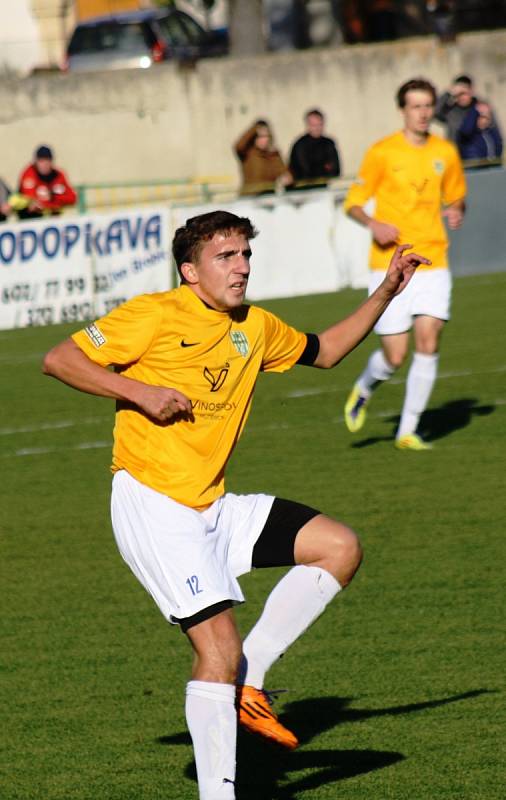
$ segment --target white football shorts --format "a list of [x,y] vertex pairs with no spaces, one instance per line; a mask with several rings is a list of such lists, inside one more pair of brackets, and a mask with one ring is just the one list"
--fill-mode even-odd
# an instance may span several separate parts
[[[450,319],[450,312],[452,281],[451,272],[446,268],[437,268],[416,272],[405,290],[393,299],[374,327],[374,331],[379,335],[388,335],[401,333],[411,330],[414,316],[425,315],[446,321]],[[373,293],[383,280],[385,273],[378,270],[371,270],[369,280],[369,296]]]
[[253,548],[264,527],[270,512],[274,497],[262,494],[243,495],[225,494],[204,511],[200,512],[183,505],[139,482],[124,469],[114,475],[112,484],[111,511],[114,535],[121,555],[140,582],[152,596],[164,616],[171,622],[188,617],[224,600],[240,603],[245,600],[236,577],[251,570]]

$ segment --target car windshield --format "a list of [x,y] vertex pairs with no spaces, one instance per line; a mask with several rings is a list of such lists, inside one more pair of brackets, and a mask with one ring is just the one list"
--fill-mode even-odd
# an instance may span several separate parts
[[167,17],[161,18],[158,21],[159,26],[163,34],[172,46],[188,46],[189,42],[189,37],[181,25],[179,16],[174,14]]
[[130,23],[108,22],[97,26],[84,26],[77,28],[70,42],[68,52],[70,56],[78,55],[84,53],[98,53],[113,50],[117,52],[135,52],[146,49],[147,43],[142,24]]
[[205,33],[195,21],[189,17],[185,15],[180,16],[181,23],[185,29],[188,36],[192,44],[196,45],[200,45],[205,42]]

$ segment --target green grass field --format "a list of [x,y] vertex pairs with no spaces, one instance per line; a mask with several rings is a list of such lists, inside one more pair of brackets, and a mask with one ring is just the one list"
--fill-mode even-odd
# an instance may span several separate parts
[[[426,453],[398,452],[393,446],[393,433],[403,397],[405,369],[373,398],[367,427],[352,438],[343,427],[342,410],[346,394],[376,340],[372,336],[332,372],[298,368],[282,376],[261,376],[253,413],[229,470],[228,489],[238,492],[266,491],[306,502],[351,524],[361,534],[366,560],[352,585],[273,669],[267,685],[291,690],[278,703],[282,718],[301,736],[302,748],[288,755],[242,733],[238,740],[238,800],[306,799],[373,800],[498,800],[504,798],[504,624],[506,369],[504,318],[506,274],[457,279],[454,294],[454,320],[445,330],[438,382],[423,424],[436,449]],[[169,626],[120,559],[113,542],[108,511],[112,402],[77,393],[40,374],[41,355],[76,326],[0,331],[0,446],[2,630],[1,659],[2,704],[0,800],[185,800],[197,797],[192,752],[184,722],[184,689],[192,658],[185,637]],[[319,330],[349,312],[364,295],[352,290],[265,304],[303,330]],[[266,569],[241,579],[248,602],[237,611],[241,631],[248,631],[279,572]]]

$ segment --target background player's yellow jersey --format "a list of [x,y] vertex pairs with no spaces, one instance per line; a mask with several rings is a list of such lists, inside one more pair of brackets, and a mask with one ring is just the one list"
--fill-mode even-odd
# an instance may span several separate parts
[[244,306],[230,313],[217,311],[206,306],[191,289],[184,285],[169,292],[140,296],[131,300],[73,336],[74,340],[90,359],[103,366],[114,365],[123,375],[149,384],[178,389],[191,400],[194,420],[181,420],[164,424],[156,422],[132,405],[118,403],[114,433],[113,470],[125,469],[141,482],[181,503],[196,508],[206,507],[224,492],[224,469],[248,417],[253,392],[259,371],[283,372],[293,366],[305,349],[307,337],[264,310],[254,306]]
[[[345,211],[354,206],[362,206],[371,198],[375,197],[376,205],[373,216],[376,220],[394,225],[401,231],[397,244],[410,243],[416,252],[430,259],[432,266],[421,265],[419,269],[447,267],[448,239],[441,215],[442,206],[451,204],[465,197],[466,187],[461,161],[455,146],[447,140],[430,134],[422,147],[410,144],[401,130],[373,145],[366,153],[356,180],[350,188],[345,201]],[[374,270],[385,270],[389,263],[395,246],[382,247],[373,241],[370,253],[370,267]]]

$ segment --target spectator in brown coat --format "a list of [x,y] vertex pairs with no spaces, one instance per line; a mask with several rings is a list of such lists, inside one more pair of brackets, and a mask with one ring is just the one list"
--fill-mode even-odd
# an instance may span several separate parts
[[283,186],[287,186],[293,180],[279,152],[274,145],[272,132],[268,123],[264,120],[257,120],[240,138],[235,145],[235,151],[241,163],[242,173],[242,180],[241,195],[256,195],[273,192],[278,182]]

